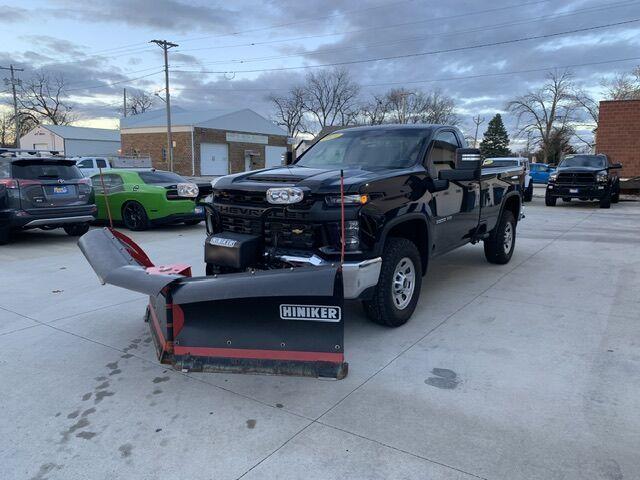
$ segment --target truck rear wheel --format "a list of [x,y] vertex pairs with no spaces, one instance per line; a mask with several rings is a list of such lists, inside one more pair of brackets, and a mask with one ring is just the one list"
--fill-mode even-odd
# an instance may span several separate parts
[[484,241],[485,258],[491,263],[498,264],[505,264],[509,262],[512,256],[514,250],[516,237],[516,221],[511,211],[505,210],[502,215],[498,223],[490,235],[488,239]]
[[389,238],[386,242],[382,258],[383,258],[379,280],[372,299],[363,302],[364,309],[369,319],[376,323],[392,327],[397,327],[406,323],[413,313],[419,299],[422,279],[421,260],[420,254],[415,244],[409,240],[402,238]]
[[90,225],[87,223],[82,223],[78,224],[65,225],[63,228],[66,233],[70,236],[81,236],[88,232]]
[[530,181],[529,185],[525,190],[523,196],[523,201],[526,202],[531,202],[533,198],[534,188],[533,183],[534,182]]

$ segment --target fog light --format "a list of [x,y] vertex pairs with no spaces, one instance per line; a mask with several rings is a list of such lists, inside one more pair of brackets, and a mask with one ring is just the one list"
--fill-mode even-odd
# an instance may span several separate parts
[[354,220],[352,221],[345,221],[344,243],[345,251],[354,251],[359,249],[359,221]]

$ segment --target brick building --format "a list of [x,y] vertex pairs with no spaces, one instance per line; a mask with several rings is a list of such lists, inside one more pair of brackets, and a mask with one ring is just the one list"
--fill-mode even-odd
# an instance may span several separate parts
[[631,178],[640,176],[640,100],[622,100],[618,101],[600,101],[599,120],[596,138],[596,153],[606,154],[612,162],[623,163],[623,168],[619,174],[621,178]]
[[[172,135],[174,146],[174,171],[184,175],[206,176],[211,175],[223,175],[261,168],[280,165],[282,161],[282,156],[289,147],[287,133],[268,120],[250,109],[219,111],[188,111],[175,106],[172,110]],[[149,154],[155,168],[169,170],[168,160],[165,110],[162,109],[120,119],[122,150],[124,155],[137,154]]]

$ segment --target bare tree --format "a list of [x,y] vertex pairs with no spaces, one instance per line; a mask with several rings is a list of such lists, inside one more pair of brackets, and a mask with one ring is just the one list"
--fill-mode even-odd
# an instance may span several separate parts
[[580,119],[587,129],[591,130],[592,135],[585,138],[585,137],[577,132],[575,132],[575,137],[583,143],[590,151],[595,145],[595,131],[597,130],[599,117],[599,102],[582,89],[576,89],[573,94],[574,101],[579,110],[582,114]]
[[348,71],[344,69],[334,69],[308,73],[303,89],[303,102],[304,108],[311,116],[321,129],[327,126],[340,125],[347,125],[355,122],[358,112],[356,101],[360,88],[350,77]]
[[13,119],[13,115],[8,112],[3,112],[0,116],[0,147],[7,147],[14,144],[14,134],[13,130],[15,129]]
[[543,162],[547,163],[555,154],[556,149],[559,144],[558,138],[570,138],[573,133],[572,123],[575,119],[576,105],[573,93],[573,86],[570,72],[565,72],[560,74],[556,73],[549,74],[546,83],[539,89],[528,93],[508,103],[507,108],[517,119],[519,131],[518,136],[525,135],[529,132],[533,132],[542,154]]
[[606,91],[605,95],[607,99],[616,100],[629,100],[640,99],[640,66],[638,66],[629,73],[627,72],[617,75],[612,80],[604,80],[601,82]]
[[287,129],[289,136],[295,137],[301,133],[305,133],[307,130],[305,119],[305,112],[304,91],[302,87],[297,86],[292,88],[285,95],[279,96],[272,94],[267,97],[274,106],[275,114],[275,120],[277,124]]
[[411,91],[403,88],[390,90],[386,95],[392,121],[399,124],[414,123],[447,124],[455,125],[460,122],[455,112],[455,101],[438,89],[431,92]]
[[72,107],[67,102],[66,83],[63,75],[59,75],[53,76],[43,72],[40,72],[35,74],[30,78],[22,82],[19,89],[18,101],[24,115],[28,116],[37,123],[50,123],[56,125],[68,125],[76,119],[72,112]]
[[389,104],[388,99],[384,96],[374,95],[370,100],[361,104],[359,113],[360,123],[367,125],[379,125],[385,123],[389,114]]
[[136,115],[141,114],[145,112],[150,109],[153,105],[154,101],[153,97],[142,91],[135,91],[132,95],[127,98],[127,115]]

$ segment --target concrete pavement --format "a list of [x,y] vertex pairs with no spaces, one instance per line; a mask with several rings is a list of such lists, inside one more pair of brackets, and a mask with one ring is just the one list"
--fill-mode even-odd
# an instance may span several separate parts
[[[157,363],[143,315],[145,298],[125,290],[100,285],[72,239],[59,232],[26,232],[13,244],[0,249],[3,282],[0,292],[0,364],[2,408],[0,444],[0,478],[7,479],[259,479],[471,479],[618,480],[640,478],[640,332],[638,325],[640,302],[640,203],[623,202],[607,210],[579,202],[548,208],[537,195],[518,228],[517,248],[510,265],[488,265],[479,246],[469,246],[432,261],[413,320],[398,330],[368,323],[357,304],[349,305],[345,344],[350,370],[345,381],[175,372]],[[191,261],[195,274],[203,273],[201,227],[170,227],[132,235],[155,261]]]

